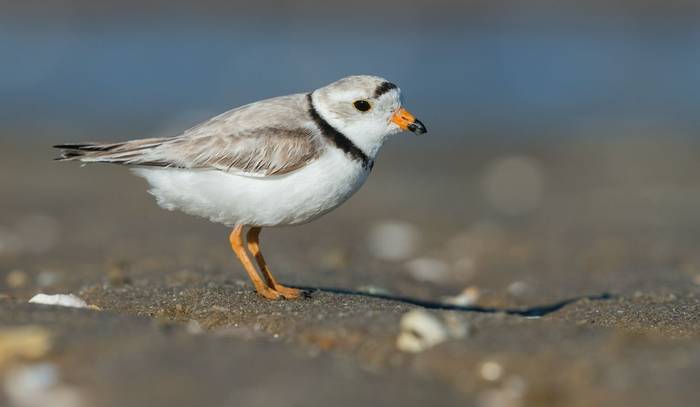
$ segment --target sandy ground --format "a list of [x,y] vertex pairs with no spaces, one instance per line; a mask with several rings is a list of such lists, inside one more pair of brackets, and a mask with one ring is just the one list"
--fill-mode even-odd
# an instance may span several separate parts
[[[462,148],[435,147],[430,139],[394,140],[387,146],[365,188],[340,209],[309,225],[263,231],[263,247],[276,275],[285,283],[311,289],[310,299],[269,302],[256,296],[228,247],[226,228],[159,208],[145,192],[145,183],[119,166],[74,166],[51,162],[52,152],[46,147],[4,142],[0,147],[2,206],[0,214],[0,365],[2,405],[106,406],[277,405],[472,405],[485,406],[696,405],[700,375],[700,187],[696,145],[652,139],[488,145],[466,142]],[[100,310],[26,304],[38,292],[75,294]],[[407,334],[425,347],[415,354],[397,345],[403,316],[417,309],[426,311]],[[427,343],[435,329],[443,334],[431,347]]]

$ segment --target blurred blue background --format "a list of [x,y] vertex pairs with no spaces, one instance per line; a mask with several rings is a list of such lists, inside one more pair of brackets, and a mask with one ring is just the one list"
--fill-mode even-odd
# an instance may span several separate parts
[[5,137],[40,137],[80,139],[126,138],[172,135],[216,113],[254,100],[313,89],[345,75],[367,73],[385,76],[403,88],[407,106],[429,126],[431,133],[443,136],[434,143],[448,143],[457,138],[609,137],[609,133],[588,130],[613,126],[617,136],[646,129],[663,137],[692,137],[700,125],[697,109],[700,104],[700,26],[695,5],[682,2],[534,2],[526,7],[515,2],[496,3],[402,2],[375,3],[361,1],[342,8],[315,1],[300,3],[263,2],[253,7],[212,1],[199,3],[115,3],[63,2],[4,4],[0,18],[0,123]]

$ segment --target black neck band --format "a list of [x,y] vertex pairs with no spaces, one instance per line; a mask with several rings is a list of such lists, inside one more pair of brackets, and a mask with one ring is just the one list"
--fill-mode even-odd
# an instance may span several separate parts
[[320,116],[314,105],[311,93],[307,93],[307,98],[309,105],[309,113],[312,119],[318,127],[323,135],[337,147],[343,151],[352,158],[361,161],[364,168],[370,170],[372,169],[374,163],[368,156],[349,139]]

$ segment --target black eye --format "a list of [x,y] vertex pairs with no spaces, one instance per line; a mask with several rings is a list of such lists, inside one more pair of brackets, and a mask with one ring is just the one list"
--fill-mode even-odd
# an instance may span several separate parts
[[369,102],[365,100],[358,100],[352,103],[357,110],[364,112],[365,112],[371,109],[371,106]]

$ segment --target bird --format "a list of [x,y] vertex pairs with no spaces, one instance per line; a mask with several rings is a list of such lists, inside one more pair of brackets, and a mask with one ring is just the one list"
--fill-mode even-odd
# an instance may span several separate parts
[[[229,110],[171,137],[146,138],[120,142],[90,142],[58,144],[52,147],[60,149],[59,161],[78,161],[82,163],[111,163],[130,167],[136,175],[145,178],[160,207],[206,218],[231,228],[229,243],[259,295],[267,300],[296,299],[307,295],[304,290],[283,285],[273,276],[260,248],[261,228],[303,224],[316,219],[341,205],[363,185],[372,170],[378,151],[389,136],[404,131],[422,134],[427,132],[425,125],[402,106],[401,90],[397,85],[381,77],[370,75],[347,76],[313,91],[265,99]],[[248,251],[258,265],[256,270]]]

